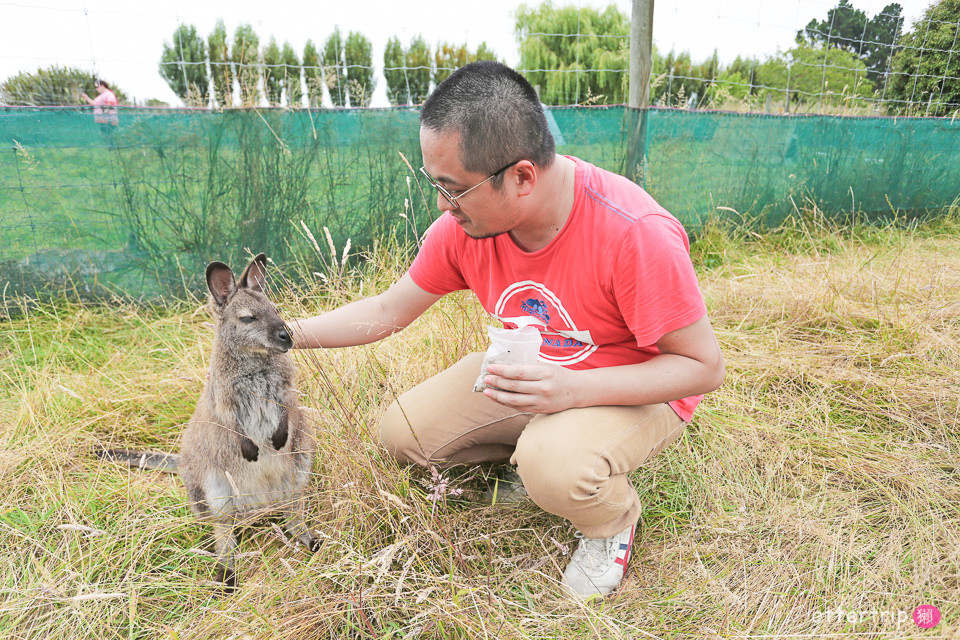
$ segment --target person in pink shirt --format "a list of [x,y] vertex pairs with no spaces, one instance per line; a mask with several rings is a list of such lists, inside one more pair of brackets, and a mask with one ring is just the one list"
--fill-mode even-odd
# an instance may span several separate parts
[[536,364],[487,364],[482,393],[472,391],[485,354],[473,354],[400,395],[382,416],[380,443],[398,460],[423,465],[511,461],[526,493],[541,508],[571,521],[581,539],[562,576],[562,588],[580,597],[610,594],[621,584],[630,556],[642,502],[627,476],[680,437],[703,395],[719,387],[726,371],[689,256],[689,240],[680,222],[635,183],[577,158],[559,155],[536,92],[522,76],[499,62],[469,63],[444,80],[424,103],[420,115],[421,173],[435,189],[442,214],[431,227],[409,271],[384,292],[314,317],[290,323],[296,348],[339,347],[370,343],[401,330],[448,292],[470,289],[488,313],[506,327],[536,326],[542,340]]
[[80,95],[88,104],[94,106],[94,121],[102,125],[114,126],[118,125],[118,114],[117,112],[118,100],[115,94],[104,80],[96,80],[95,87],[98,94],[96,98],[91,99],[85,92]]

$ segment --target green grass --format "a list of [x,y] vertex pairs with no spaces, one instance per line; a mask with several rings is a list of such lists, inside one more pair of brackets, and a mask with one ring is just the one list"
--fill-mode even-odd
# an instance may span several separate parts
[[[729,371],[724,386],[705,400],[683,439],[633,475],[645,507],[630,571],[617,597],[584,605],[562,597],[556,585],[574,536],[569,524],[528,504],[488,507],[475,500],[487,469],[457,468],[448,471],[468,497],[434,504],[426,499],[428,473],[394,463],[376,444],[377,419],[397,394],[482,346],[486,318],[468,294],[449,296],[405,332],[369,347],[296,353],[303,403],[322,412],[319,447],[305,517],[326,542],[314,555],[286,546],[268,521],[253,522],[240,538],[240,592],[224,598],[210,584],[209,530],[191,517],[178,479],[94,461],[87,452],[96,445],[173,450],[203,383],[213,331],[197,299],[164,308],[58,303],[24,307],[0,327],[0,563],[11,568],[0,576],[0,638],[646,638],[955,637],[960,631],[960,302],[960,223],[956,211],[932,223],[836,224],[811,208],[776,229],[759,231],[715,221],[704,227],[692,252]],[[278,292],[285,315],[297,318],[382,290],[405,269],[403,253],[384,245],[363,270],[330,274],[327,284]],[[909,615],[920,604],[937,604],[944,616],[938,629],[917,629]]]

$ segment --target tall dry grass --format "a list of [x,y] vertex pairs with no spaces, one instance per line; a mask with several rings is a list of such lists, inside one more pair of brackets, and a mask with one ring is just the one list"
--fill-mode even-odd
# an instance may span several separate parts
[[[212,334],[199,300],[161,309],[60,304],[26,308],[17,319],[4,319],[0,347],[0,558],[0,637],[9,638],[672,638],[956,637],[960,632],[960,491],[958,485],[960,355],[960,228],[955,213],[934,225],[833,226],[814,210],[797,216],[781,229],[758,232],[709,224],[693,247],[710,313],[729,365],[725,385],[707,398],[682,440],[633,476],[645,506],[631,569],[617,597],[584,605],[561,596],[556,585],[574,535],[569,525],[529,504],[486,506],[476,499],[489,468],[455,468],[443,472],[465,496],[429,501],[431,474],[390,461],[376,443],[378,418],[396,394],[479,348],[487,320],[468,294],[449,296],[407,330],[374,346],[296,354],[304,403],[321,411],[320,445],[305,516],[326,541],[315,555],[293,547],[269,521],[252,523],[240,540],[240,590],[224,598],[208,582],[214,567],[207,551],[210,532],[191,517],[178,479],[94,461],[86,452],[100,444],[173,450],[203,382]],[[381,290],[406,267],[402,252],[389,245],[376,251],[364,271],[331,270],[307,291],[273,278],[286,316],[308,315]],[[940,626],[924,632],[909,617],[920,604],[936,604],[944,614]]]

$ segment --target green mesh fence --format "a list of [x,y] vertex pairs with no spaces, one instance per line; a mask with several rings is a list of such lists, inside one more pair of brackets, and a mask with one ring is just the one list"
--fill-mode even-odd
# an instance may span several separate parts
[[[394,236],[407,248],[437,214],[434,195],[416,178],[420,160],[416,110],[244,110],[230,111],[121,109],[118,127],[99,126],[88,109],[0,108],[0,288],[8,294],[67,290],[72,295],[120,294],[132,298],[149,298],[201,288],[203,266],[214,258],[238,265],[251,252],[264,251],[279,263],[296,263],[302,272],[324,274],[335,268],[348,241],[354,257],[380,237]],[[773,224],[810,200],[830,215],[856,211],[878,216],[931,213],[949,208],[960,193],[960,121],[929,118],[859,118],[828,116],[774,116],[662,109],[554,108],[547,113],[560,150],[615,171],[637,170],[647,190],[694,231],[707,216],[743,214]]]
[[718,207],[728,207],[774,225],[806,202],[815,202],[827,215],[838,216],[857,211],[875,217],[934,214],[950,207],[960,194],[960,122],[945,118],[848,117],[812,115],[784,116],[654,109],[647,114],[645,187],[668,209],[679,213],[687,224],[694,224],[708,215],[716,215]]

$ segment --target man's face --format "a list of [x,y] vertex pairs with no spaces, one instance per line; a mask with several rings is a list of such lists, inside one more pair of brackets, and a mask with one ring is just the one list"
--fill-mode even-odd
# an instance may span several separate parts
[[[516,216],[510,204],[508,179],[500,191],[489,182],[480,185],[458,201],[459,207],[453,207],[445,197],[437,192],[437,204],[441,211],[450,212],[467,235],[476,239],[492,237],[510,231],[515,224]],[[429,129],[420,128],[420,140],[425,170],[443,187],[456,196],[490,177],[465,170],[459,158],[459,133],[438,133]]]

